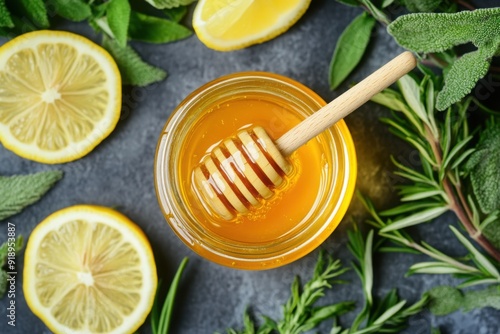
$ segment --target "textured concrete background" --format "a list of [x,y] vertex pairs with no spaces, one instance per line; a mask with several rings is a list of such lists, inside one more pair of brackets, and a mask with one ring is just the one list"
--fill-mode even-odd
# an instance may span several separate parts
[[[181,282],[171,333],[188,334],[223,332],[226,327],[242,327],[242,315],[247,307],[259,318],[263,314],[280,319],[282,305],[289,296],[289,288],[295,275],[300,275],[305,280],[310,277],[317,257],[317,251],[285,267],[259,272],[240,271],[222,267],[201,258],[189,250],[174,234],[163,218],[155,196],[153,180],[153,164],[156,142],[163,125],[176,105],[193,90],[203,84],[224,74],[248,70],[270,71],[291,77],[310,87],[326,100],[331,100],[345,90],[350,82],[359,81],[401,51],[380,25],[374,34],[369,51],[362,64],[336,93],[329,90],[327,76],[329,63],[335,43],[343,29],[361,10],[340,5],[332,0],[316,0],[302,19],[285,34],[267,43],[230,53],[220,53],[208,49],[194,36],[182,41],[166,45],[133,44],[144,59],[167,70],[170,76],[163,82],[141,89],[125,89],[123,116],[115,131],[89,155],[75,162],[53,167],[25,160],[0,147],[0,175],[6,175],[56,169],[64,170],[64,178],[39,202],[9,220],[16,225],[18,233],[28,236],[38,222],[54,211],[76,204],[89,203],[115,207],[139,224],[148,236],[154,249],[160,278],[169,283],[182,258],[189,255],[190,261]],[[416,153],[390,135],[377,118],[389,112],[373,104],[368,104],[346,119],[356,144],[359,163],[358,187],[372,198],[379,208],[387,207],[395,200],[393,185],[398,181],[390,177],[392,166],[388,158],[392,154],[414,165]],[[405,278],[404,274],[412,263],[426,258],[396,253],[375,258],[375,292],[379,296],[396,287],[402,297],[413,303],[426,291],[436,285],[453,283],[454,279],[444,275],[437,276],[423,275]],[[464,314],[458,311],[447,317],[434,317],[427,311],[413,318],[406,333],[428,333],[431,326],[439,326],[443,333],[465,333],[492,334],[499,332],[500,311],[487,308]],[[7,325],[6,312],[7,298],[0,300],[0,333],[49,333],[48,329],[27,308],[21,288],[23,277],[20,273],[17,278],[17,325],[15,329]],[[422,237],[446,252],[456,255],[463,255],[463,249],[452,236],[447,226],[456,223],[455,216],[447,215],[437,222],[412,230],[416,238]],[[323,299],[324,303],[343,300],[357,300],[358,311],[362,306],[360,282],[352,271],[345,276],[352,284],[337,286]],[[347,218],[324,244],[324,248],[348,265],[352,258],[346,248],[346,231],[352,223]],[[64,29],[75,31],[92,39],[98,39],[86,25],[63,25]],[[358,202],[353,201],[348,216],[361,222],[364,216]],[[5,240],[7,231],[4,223],[0,229],[0,240]],[[321,333],[329,333],[331,322],[320,328]],[[138,332],[149,333],[151,328],[146,323]],[[355,316],[352,311],[345,318],[347,323]],[[18,268],[24,266],[20,253]]]

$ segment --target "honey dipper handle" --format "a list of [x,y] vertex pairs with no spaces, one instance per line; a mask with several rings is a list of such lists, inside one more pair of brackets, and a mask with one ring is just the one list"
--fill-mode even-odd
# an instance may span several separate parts
[[300,147],[319,134],[355,110],[368,101],[375,95],[395,82],[400,78],[412,70],[416,65],[416,60],[414,56],[411,52],[404,52],[398,56],[328,104],[323,107],[300,123],[283,135],[276,141],[276,145],[284,156],[288,156]]

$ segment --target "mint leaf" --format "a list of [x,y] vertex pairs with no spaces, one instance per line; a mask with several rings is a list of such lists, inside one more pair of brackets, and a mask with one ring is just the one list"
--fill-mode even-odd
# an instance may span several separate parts
[[130,46],[122,47],[114,40],[111,39],[104,36],[102,45],[113,57],[117,63],[122,77],[123,84],[138,86],[145,86],[155,82],[163,80],[167,76],[166,72],[159,68],[150,65],[144,62],[140,57]]
[[82,21],[90,17],[92,13],[90,5],[82,0],[51,0],[51,4],[54,8],[56,13],[66,19],[77,22]]
[[463,168],[468,171],[473,191],[479,205],[483,213],[489,213],[500,208],[500,152],[500,122],[492,122],[488,123],[486,129],[481,132],[479,141],[476,147],[476,151],[472,153]]
[[0,0],[0,27],[6,27],[10,28],[14,27],[14,24],[12,20],[11,15],[7,8],[5,4],[5,0]]
[[7,177],[3,176],[0,176],[0,221],[20,212],[27,206],[32,204],[40,199],[56,182],[62,178],[62,172],[58,171],[48,171],[27,175],[19,175]]
[[23,14],[27,16],[27,18],[33,22],[39,29],[45,29],[49,27],[49,22],[47,12],[47,8],[46,8],[43,0],[19,0],[19,4],[20,4],[23,10]]
[[469,291],[464,293],[463,311],[468,312],[472,310],[477,308],[490,307],[500,310],[500,284],[495,286],[491,286],[485,289],[481,290],[477,290]]
[[414,12],[434,12],[440,6],[443,1],[444,0],[401,0],[402,5],[404,5],[409,11]]
[[169,19],[175,22],[180,22],[186,15],[188,11],[188,7],[186,6],[180,6],[175,8],[165,9],[163,12]]
[[145,0],[149,3],[156,8],[160,9],[171,8],[188,5],[192,3],[197,0]]
[[428,291],[427,294],[429,295],[430,299],[428,306],[429,310],[436,315],[446,315],[456,311],[461,308],[464,302],[464,298],[460,290],[450,286],[438,286]]
[[365,51],[370,40],[371,33],[376,22],[376,20],[365,12],[363,12],[350,23],[339,38],[330,65],[330,88],[334,89],[338,87],[359,63]]
[[191,35],[192,33],[189,29],[177,23],[172,21],[135,12],[132,12],[130,21],[129,34],[132,39],[152,43],[167,43],[185,38]]
[[127,34],[129,26],[131,8],[128,0],[111,0],[107,8],[107,21],[110,28],[115,38],[121,47],[125,47],[127,42]]

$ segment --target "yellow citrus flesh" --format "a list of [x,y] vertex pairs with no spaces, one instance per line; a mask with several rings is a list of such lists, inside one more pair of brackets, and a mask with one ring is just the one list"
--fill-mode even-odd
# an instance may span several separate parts
[[306,11],[311,0],[200,0],[195,8],[193,19],[193,27],[198,37],[207,47],[221,51],[226,51],[244,48],[250,45],[264,42],[273,38],[289,29]]
[[54,333],[132,333],[144,322],[152,306],[157,285],[156,268],[151,247],[144,233],[129,219],[115,210],[97,206],[79,205],[63,209],[49,216],[34,229],[28,241],[25,254],[23,290],[28,306]]
[[0,47],[0,140],[5,147],[22,157],[44,163],[61,163],[71,161],[82,157],[88,153],[113,131],[119,119],[121,104],[121,79],[116,63],[106,51],[86,38],[68,32],[48,31],[38,31],[21,35]]

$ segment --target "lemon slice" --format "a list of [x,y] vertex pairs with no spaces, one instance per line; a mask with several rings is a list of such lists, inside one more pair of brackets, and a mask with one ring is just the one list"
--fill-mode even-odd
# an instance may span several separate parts
[[66,208],[50,215],[34,229],[28,241],[25,254],[23,290],[28,306],[54,333],[132,333],[143,323],[152,306],[157,285],[156,267],[150,245],[142,230],[125,216],[111,209],[97,206],[80,205]]
[[207,47],[221,51],[226,51],[244,48],[250,45],[264,42],[271,39],[284,32],[294,24],[305,12],[312,0],[199,0],[193,15],[193,27],[198,37]]
[[116,63],[106,51],[86,38],[68,32],[46,31],[38,31],[21,35],[0,47],[0,140],[5,147],[22,157],[44,163],[61,163],[71,161],[82,157],[88,153],[110,134],[117,124],[120,115],[121,101],[121,79]]

